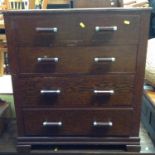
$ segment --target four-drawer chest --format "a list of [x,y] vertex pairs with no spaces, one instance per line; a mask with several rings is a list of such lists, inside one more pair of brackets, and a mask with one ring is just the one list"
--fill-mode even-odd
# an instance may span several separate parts
[[106,8],[102,9],[98,8],[92,9],[71,9],[32,11],[8,11],[4,13],[9,55],[9,60],[12,77],[18,129],[17,148],[20,149],[25,148],[30,149],[36,145],[76,145],[85,146],[90,145],[94,146],[98,145],[107,146],[123,146],[129,151],[139,151],[140,147],[139,133],[140,119],[140,112],[144,72],[146,49],[148,34],[150,8],[142,9]]

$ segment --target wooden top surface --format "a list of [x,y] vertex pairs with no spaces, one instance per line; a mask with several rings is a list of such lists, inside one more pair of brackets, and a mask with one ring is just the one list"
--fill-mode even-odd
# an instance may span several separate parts
[[153,104],[155,108],[155,90],[146,90],[145,93],[146,96],[152,104],[152,106]]
[[109,11],[113,12],[117,11],[118,12],[129,12],[127,11],[135,12],[140,11],[151,12],[152,8],[151,7],[145,8],[126,8],[114,7],[112,8],[76,8],[72,9],[74,8],[68,9],[48,9],[42,10],[44,9],[38,10],[32,10],[34,9],[30,10],[32,9],[26,10],[15,10],[3,11],[3,14],[21,14],[25,13],[23,14],[32,13],[36,14],[40,13],[38,14],[43,13],[63,13],[67,12],[65,13],[78,12],[93,12],[91,11],[96,12],[96,11],[99,12],[97,11],[105,12]]

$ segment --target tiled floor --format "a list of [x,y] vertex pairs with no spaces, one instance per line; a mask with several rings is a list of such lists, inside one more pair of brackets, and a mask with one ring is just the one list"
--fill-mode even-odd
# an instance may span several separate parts
[[[3,152],[8,152],[13,153],[11,152],[16,152],[15,146],[16,142],[16,123],[15,121],[11,121],[11,122],[8,127],[8,128],[4,134],[0,138],[0,153]],[[141,143],[141,153],[151,153],[155,154],[155,147],[148,135],[146,131],[143,126],[142,124],[141,127],[140,131]]]
[[141,152],[148,153],[154,153],[155,155],[155,144],[153,144],[152,140],[150,138],[147,132],[141,123],[140,133],[141,143]]
[[11,152],[16,152],[15,146],[16,144],[16,137],[17,133],[16,130],[17,132],[16,127],[16,121],[11,121],[8,125],[7,129],[6,130],[3,134],[4,135],[0,136],[0,152],[8,152],[13,153]]

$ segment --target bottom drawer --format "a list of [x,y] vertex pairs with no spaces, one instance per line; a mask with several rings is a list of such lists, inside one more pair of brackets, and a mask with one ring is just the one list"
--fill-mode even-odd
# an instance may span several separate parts
[[132,130],[133,126],[132,122],[133,118],[133,110],[131,109],[125,109],[115,110],[117,109],[109,110],[111,109],[103,110],[49,110],[51,109],[46,110],[40,109],[42,110],[23,110],[24,123],[25,129],[25,135],[23,136],[127,136],[131,135]]

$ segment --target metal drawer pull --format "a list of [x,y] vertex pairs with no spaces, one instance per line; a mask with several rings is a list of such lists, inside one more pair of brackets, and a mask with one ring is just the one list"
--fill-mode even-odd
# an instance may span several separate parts
[[96,32],[105,31],[117,31],[118,30],[117,26],[96,26],[95,28]]
[[41,90],[40,93],[43,94],[60,94],[62,92],[58,89],[56,90]]
[[114,90],[94,90],[94,92],[93,90],[94,94],[110,94],[110,95],[114,94]]
[[49,126],[53,127],[51,126],[55,127],[58,126],[56,127],[61,127],[62,126],[62,122],[49,122],[45,121],[44,123],[43,121],[43,126],[45,127]]
[[58,62],[59,60],[59,58],[57,57],[52,58],[44,57],[41,57],[37,58],[37,61],[40,62]]
[[105,62],[109,61],[107,62],[112,62],[116,61],[116,58],[114,57],[101,58],[95,57],[94,60],[96,62],[100,62],[104,61],[102,62],[107,61]]
[[36,30],[38,32],[56,32],[54,33],[58,32],[58,28],[56,27],[37,27]]
[[93,124],[94,127],[112,127],[113,125],[113,123],[109,121],[110,122],[100,122],[94,121]]

